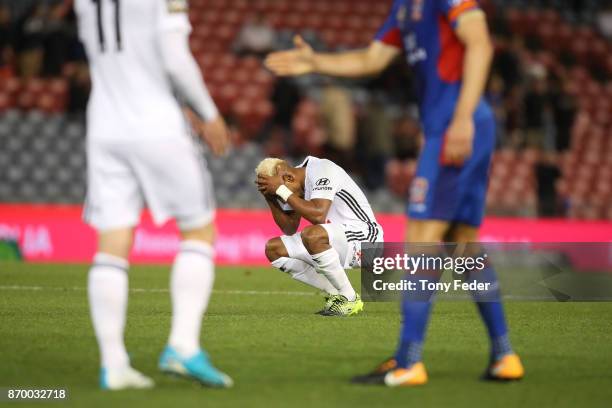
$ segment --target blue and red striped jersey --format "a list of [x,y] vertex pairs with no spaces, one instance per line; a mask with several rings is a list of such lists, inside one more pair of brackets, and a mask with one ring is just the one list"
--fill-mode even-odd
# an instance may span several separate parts
[[[477,0],[394,0],[390,14],[376,35],[376,40],[403,50],[408,62],[413,68],[416,78],[417,96],[419,100],[421,119],[426,134],[430,131],[436,131],[446,127],[452,116],[459,96],[463,67],[464,47],[454,32],[458,17],[467,12],[480,8]],[[475,118],[492,113],[483,98],[475,113]]]

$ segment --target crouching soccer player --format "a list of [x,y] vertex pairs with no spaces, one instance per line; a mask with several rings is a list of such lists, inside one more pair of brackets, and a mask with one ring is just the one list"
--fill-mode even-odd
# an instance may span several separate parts
[[[295,49],[273,53],[266,58],[266,66],[278,75],[290,76],[314,73],[345,77],[364,77],[382,72],[397,56],[404,56],[413,69],[417,85],[420,115],[425,138],[410,196],[408,241],[412,243],[427,243],[444,241],[465,243],[477,241],[485,203],[488,170],[495,141],[495,123],[492,110],[482,96],[493,53],[485,16],[476,0],[394,0],[391,12],[371,44],[366,49],[337,53],[317,53],[299,37],[295,38]],[[355,378],[359,382],[379,381],[389,386],[405,386],[423,384],[428,380],[420,355],[431,308],[429,302],[404,302],[402,309],[404,320],[398,349],[394,357],[384,362],[369,376]],[[515,380],[523,377],[524,370],[520,360],[511,347],[501,300],[497,293],[497,298],[484,301],[474,296],[491,341],[491,361],[486,372],[486,378],[497,380]],[[487,279],[493,281],[494,271],[488,266]]]
[[[383,233],[363,192],[343,169],[331,161],[309,156],[300,166],[292,167],[283,160],[272,158],[264,159],[256,168],[258,189],[264,196],[276,223],[286,235],[269,240],[266,246],[266,255],[274,267],[291,275],[295,279],[327,293],[325,307],[318,313],[329,316],[353,316],[363,310],[363,303],[348,279],[344,269],[360,266],[361,242],[383,242]],[[297,233],[298,226],[302,217],[314,224]]]

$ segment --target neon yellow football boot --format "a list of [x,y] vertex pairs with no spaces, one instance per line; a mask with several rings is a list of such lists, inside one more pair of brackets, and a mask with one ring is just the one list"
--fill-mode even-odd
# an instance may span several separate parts
[[337,295],[333,301],[327,312],[321,314],[325,316],[335,316],[346,317],[358,314],[364,309],[364,304],[359,295],[357,293],[355,300],[349,301],[345,296],[341,295]]

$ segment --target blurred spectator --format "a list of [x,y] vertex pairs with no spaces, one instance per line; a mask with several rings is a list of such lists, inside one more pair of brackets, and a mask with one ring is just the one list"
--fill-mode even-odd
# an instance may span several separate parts
[[562,176],[558,166],[556,153],[551,151],[546,152],[540,151],[535,166],[535,171],[537,186],[538,212],[538,216],[543,217],[554,217],[559,215],[559,202],[556,187],[557,180]]
[[27,78],[40,76],[44,55],[44,48],[45,34],[48,12],[48,7],[43,3],[39,3],[34,5],[30,13],[26,17],[21,24],[17,50],[19,62],[19,72],[21,76]]
[[302,98],[301,92],[299,88],[292,79],[283,77],[278,79],[274,85],[271,96],[271,101],[274,107],[274,114],[271,119],[272,124],[282,127],[283,129],[290,130],[292,125],[293,118],[298,105]]
[[70,10],[70,3],[64,2],[55,5],[51,8],[46,26],[44,45],[44,58],[43,73],[47,76],[58,76],[62,70],[62,66],[67,59],[69,49],[68,45],[70,40],[70,29],[65,20],[67,15]]
[[504,104],[505,102],[504,94],[505,86],[504,82],[501,76],[497,75],[492,75],[487,87],[486,97],[493,110],[496,121],[497,143],[501,143],[505,138],[504,132],[506,119],[505,108]]
[[84,63],[73,63],[65,72],[69,82],[69,89],[68,112],[73,113],[79,113],[84,111],[87,105],[87,103],[91,86],[88,66]]
[[609,4],[603,8],[597,15],[597,26],[601,34],[607,38],[612,40],[612,4]]
[[322,91],[321,105],[320,110],[323,121],[324,128],[327,136],[327,146],[332,156],[332,160],[337,161],[342,167],[347,167],[350,161],[356,142],[356,126],[355,117],[352,100],[350,92],[328,80]]
[[421,141],[421,132],[419,122],[410,115],[404,115],[396,122],[393,136],[395,147],[395,157],[400,160],[415,159],[418,157],[420,151]]
[[388,160],[393,155],[393,130],[392,123],[385,109],[385,105],[381,94],[374,94],[369,100],[359,121],[358,128],[360,148],[358,150],[360,163],[363,163],[364,179],[367,187],[372,191],[385,186],[385,167]]
[[302,98],[301,91],[292,78],[279,78],[275,83],[270,98],[270,100],[274,108],[274,113],[267,123],[263,127],[258,137],[258,141],[262,142],[270,139],[273,143],[277,143],[283,146],[285,150],[281,156],[286,154],[291,155],[295,155],[294,151],[292,129],[293,119],[298,106]]
[[543,147],[545,142],[545,110],[548,104],[547,83],[545,79],[540,74],[529,83],[524,101],[525,137],[526,145],[532,147]]
[[7,6],[0,5],[0,79],[5,79],[13,75],[12,65],[13,55],[13,28],[10,11]]
[[496,37],[496,52],[491,71],[500,75],[507,89],[511,89],[517,85],[522,81],[522,75],[520,59],[525,50],[523,40],[520,36],[515,36],[510,39],[506,36]]
[[275,47],[276,43],[276,34],[273,28],[269,23],[266,17],[263,13],[256,13],[253,17],[249,18],[240,31],[235,42],[234,47],[235,51],[241,56],[250,55],[254,55],[259,57],[263,57]]
[[571,140],[571,136],[577,111],[577,103],[571,92],[571,83],[566,80],[555,79],[551,81],[550,99],[552,107],[552,111],[555,127],[555,141],[554,145],[556,152],[562,152],[569,149]]
[[508,91],[505,103],[505,114],[506,116],[504,133],[504,140],[502,141],[502,145],[515,148],[520,148],[523,144],[523,112],[524,108],[523,106],[524,98],[522,88],[518,86],[515,86]]
[[579,16],[587,9],[587,5],[585,0],[564,0],[564,7],[569,7],[569,8],[575,15]]
[[399,58],[394,62],[388,68],[378,75],[366,80],[365,84],[367,90],[373,92],[380,91],[384,91],[385,99],[389,103],[401,105],[411,105],[417,102],[415,97],[416,91],[413,83],[413,79],[410,67],[404,58]]

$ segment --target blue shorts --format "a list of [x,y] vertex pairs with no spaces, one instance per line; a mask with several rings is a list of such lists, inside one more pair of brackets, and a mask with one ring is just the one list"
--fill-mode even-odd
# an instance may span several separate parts
[[495,144],[495,122],[492,117],[488,116],[475,122],[474,148],[471,157],[461,166],[442,165],[440,160],[445,130],[426,134],[425,143],[419,159],[416,174],[411,187],[407,213],[410,218],[424,220],[440,220],[477,226],[481,224],[485,207],[489,168],[492,154]]

